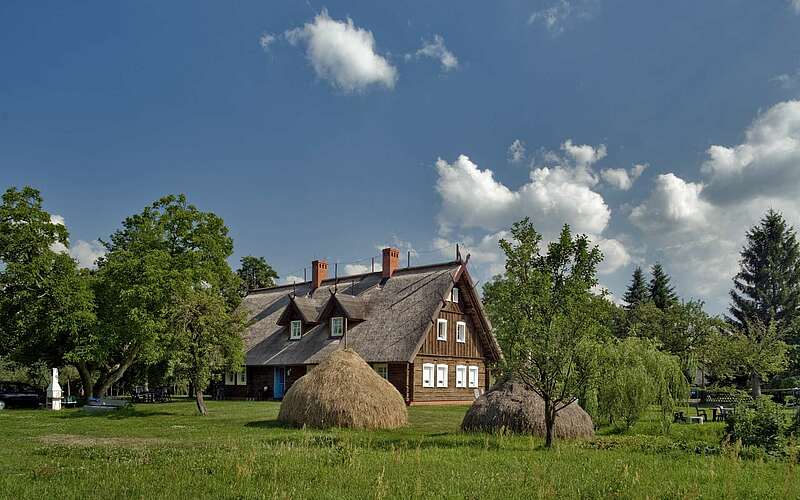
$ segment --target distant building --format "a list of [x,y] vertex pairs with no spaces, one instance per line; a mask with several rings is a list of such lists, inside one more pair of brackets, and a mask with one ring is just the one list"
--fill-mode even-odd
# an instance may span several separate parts
[[382,270],[338,279],[328,278],[328,264],[324,261],[313,261],[311,281],[251,291],[242,302],[249,319],[246,335],[246,372],[225,374],[225,391],[229,396],[280,399],[292,384],[332,351],[346,347],[353,349],[379,373],[392,383],[409,404],[453,402],[470,402],[487,388],[489,381],[487,366],[501,357],[501,352],[467,269],[467,261],[460,260],[432,265],[399,268],[400,252],[394,248],[385,248],[383,252]]

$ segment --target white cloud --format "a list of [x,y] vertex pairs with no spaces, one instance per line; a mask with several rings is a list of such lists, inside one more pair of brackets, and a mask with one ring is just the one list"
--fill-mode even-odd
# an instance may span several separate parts
[[293,275],[288,275],[283,278],[283,284],[289,285],[294,284],[301,284],[305,282],[305,280],[301,277],[300,277]]
[[756,118],[746,131],[744,143],[729,147],[714,145],[707,150],[708,160],[703,163],[701,171],[707,179],[709,198],[724,203],[738,203],[742,197],[796,196],[798,184],[800,184],[800,101],[787,101],[777,104]]
[[[58,241],[50,247],[52,251],[60,253],[67,253],[77,262],[80,267],[85,268],[92,269],[96,268],[96,261],[106,253],[105,248],[100,241],[96,240],[88,241],[82,240],[78,240],[68,247]],[[64,217],[60,215],[51,214],[51,223],[62,225],[66,225]]]
[[264,51],[268,51],[270,45],[277,39],[274,35],[267,33],[263,33],[259,39],[259,44]]
[[515,139],[509,147],[507,153],[508,157],[508,161],[512,163],[519,163],[523,161],[526,157],[526,150],[525,143],[519,139]]
[[603,254],[603,260],[598,267],[598,273],[602,275],[608,275],[629,264],[632,260],[630,255],[622,242],[616,239],[607,239],[601,238],[595,242]]
[[778,75],[772,78],[771,81],[776,83],[786,90],[790,90],[796,88],[800,85],[800,70],[798,70],[793,73],[786,73]]
[[609,168],[601,171],[601,177],[610,185],[620,190],[626,191],[630,189],[635,181],[638,179],[647,167],[647,164],[637,164],[628,170],[621,168]]
[[743,143],[731,146],[713,145],[707,151],[708,158],[700,167],[701,179],[695,182],[686,180],[672,173],[658,175],[651,193],[645,201],[631,210],[629,218],[640,229],[651,260],[662,260],[675,279],[681,293],[706,299],[718,312],[725,309],[732,278],[738,270],[738,260],[747,229],[758,222],[769,207],[781,211],[790,224],[796,225],[800,217],[800,201],[796,194],[800,189],[800,101],[788,101],[777,104],[758,116],[746,130]]
[[595,2],[594,0],[557,0],[551,6],[541,10],[533,12],[528,19],[528,24],[541,23],[551,34],[556,35],[561,34],[574,19],[587,19],[592,17],[592,12]]
[[413,54],[406,54],[406,60],[413,58],[426,57],[439,60],[443,71],[450,71],[459,68],[459,62],[457,58],[445,45],[443,37],[437,34],[432,41],[423,40],[423,46]]
[[309,60],[317,75],[343,91],[350,93],[364,90],[373,85],[382,85],[387,88],[393,88],[398,77],[396,68],[389,63],[386,58],[375,52],[375,40],[371,31],[357,27],[349,17],[346,21],[340,21],[330,18],[325,9],[311,21],[302,27],[286,31],[284,35],[289,42],[294,45],[305,43]]
[[607,149],[604,144],[594,147],[590,145],[579,145],[573,144],[572,139],[568,139],[561,145],[561,149],[566,152],[569,157],[573,159],[577,166],[582,167],[587,167],[604,158],[607,154]]
[[[347,264],[343,266],[343,276],[348,276],[373,272],[371,263],[367,265],[357,264]],[[382,263],[380,259],[376,258],[374,271],[379,273],[382,269]]]
[[800,14],[800,0],[789,0],[790,5],[794,11],[796,13]]

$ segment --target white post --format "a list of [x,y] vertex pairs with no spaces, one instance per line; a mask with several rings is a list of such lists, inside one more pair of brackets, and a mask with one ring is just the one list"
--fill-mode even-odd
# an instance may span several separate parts
[[58,368],[52,368],[52,379],[50,384],[47,389],[47,407],[55,411],[59,411],[61,407],[62,390],[59,384],[58,377]]

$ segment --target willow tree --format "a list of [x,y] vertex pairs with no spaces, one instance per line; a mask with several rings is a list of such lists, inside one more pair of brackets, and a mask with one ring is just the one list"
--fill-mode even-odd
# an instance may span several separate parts
[[502,346],[507,370],[543,399],[545,409],[546,447],[552,447],[556,419],[560,411],[576,400],[576,396],[582,392],[593,370],[583,369],[593,364],[597,346],[596,339],[602,327],[594,310],[596,305],[591,290],[597,284],[596,269],[602,258],[601,250],[591,245],[587,236],[573,236],[568,225],[564,226],[558,239],[548,245],[546,253],[541,252],[542,237],[534,228],[529,219],[525,218],[511,226],[512,241],[502,239],[499,244],[506,257],[505,272],[484,287],[485,304],[496,334]]

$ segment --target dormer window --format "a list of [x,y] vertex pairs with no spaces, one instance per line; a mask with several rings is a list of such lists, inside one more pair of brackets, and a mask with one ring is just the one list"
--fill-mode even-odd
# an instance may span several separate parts
[[459,301],[459,290],[456,286],[452,289],[451,296],[451,302],[456,303],[460,302]]
[[341,337],[344,333],[345,323],[343,317],[331,317],[331,337]]
[[302,335],[302,324],[301,320],[293,320],[290,324],[290,340],[299,340]]

